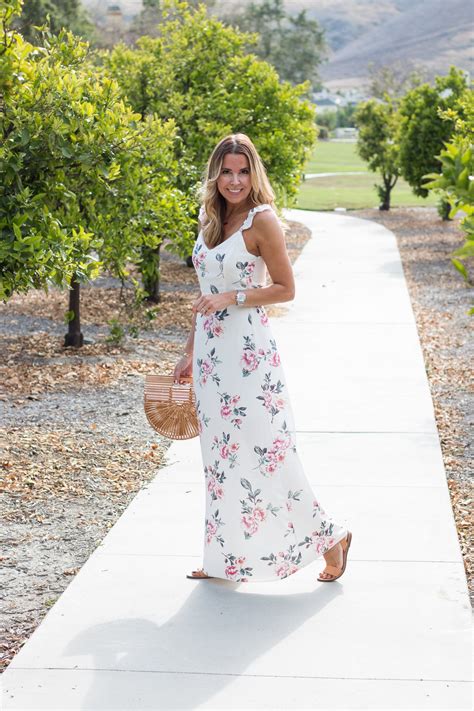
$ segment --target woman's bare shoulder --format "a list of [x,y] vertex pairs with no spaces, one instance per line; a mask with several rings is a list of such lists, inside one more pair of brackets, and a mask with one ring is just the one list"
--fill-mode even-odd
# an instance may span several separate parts
[[282,221],[274,209],[266,209],[260,211],[255,215],[253,223],[256,229],[256,231],[265,235],[270,234],[280,234],[282,231]]

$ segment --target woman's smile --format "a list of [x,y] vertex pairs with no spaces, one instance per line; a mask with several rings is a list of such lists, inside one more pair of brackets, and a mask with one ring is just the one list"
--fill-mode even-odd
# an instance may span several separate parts
[[222,196],[232,203],[239,202],[246,200],[251,191],[251,185],[250,168],[248,160],[246,156],[241,154],[230,154],[225,154],[217,184],[218,189]]

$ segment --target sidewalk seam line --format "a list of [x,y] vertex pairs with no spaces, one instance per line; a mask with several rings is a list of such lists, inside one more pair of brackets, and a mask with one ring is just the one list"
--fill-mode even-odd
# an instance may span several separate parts
[[18,670],[37,671],[67,671],[71,672],[84,671],[97,671],[121,673],[139,673],[162,674],[187,674],[198,675],[264,678],[299,679],[316,679],[345,680],[350,681],[354,680],[371,681],[409,681],[407,682],[473,683],[468,679],[460,679],[462,680],[450,679],[401,678],[369,677],[349,677],[327,676],[295,675],[255,674],[224,672],[161,670],[119,669],[95,667],[91,668],[43,667],[18,667],[12,667],[12,671]]
[[[419,563],[454,564],[463,565],[462,561],[454,560],[415,560],[393,559],[361,559],[351,558],[352,562],[386,563]],[[152,553],[109,552],[105,551],[104,554],[111,556],[132,556],[155,557],[189,558],[199,558],[203,556],[196,554],[174,554]],[[97,553],[98,555],[102,552],[96,548]],[[222,580],[226,581],[228,580],[222,577]],[[278,582],[277,578],[274,582]]]

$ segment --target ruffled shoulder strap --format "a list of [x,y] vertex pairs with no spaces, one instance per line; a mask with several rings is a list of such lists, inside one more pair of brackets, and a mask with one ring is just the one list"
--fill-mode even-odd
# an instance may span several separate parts
[[266,210],[272,210],[273,208],[268,204],[261,204],[256,206],[249,211],[248,215],[241,228],[242,231],[251,227],[253,222],[254,216],[259,212]]
[[207,215],[204,208],[204,205],[201,205],[200,208],[198,217],[201,224],[202,226],[205,221],[206,221],[207,217]]

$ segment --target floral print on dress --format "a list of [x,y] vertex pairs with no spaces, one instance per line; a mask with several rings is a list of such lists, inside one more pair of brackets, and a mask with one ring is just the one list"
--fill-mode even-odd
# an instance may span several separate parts
[[226,478],[225,471],[219,471],[219,461],[215,459],[214,465],[209,465],[205,466],[204,471],[207,489],[209,493],[211,501],[221,500],[224,496],[224,489],[223,484]]
[[228,310],[227,309],[216,311],[205,316],[203,322],[203,329],[205,330],[207,337],[206,343],[213,338],[217,338],[223,335],[224,331],[223,320],[229,316]]
[[[195,322],[193,356],[193,386],[195,391],[204,474],[205,511],[205,531],[203,551],[203,568],[208,575],[239,583],[277,580],[288,577],[315,560],[345,535],[347,530],[327,515],[314,493],[302,466],[295,443],[295,424],[279,352],[264,305],[232,305],[206,315],[198,314]],[[269,205],[259,205],[251,210],[241,229],[214,249],[207,249],[200,231],[193,250],[193,261],[202,295],[235,290],[236,284],[244,284],[249,289],[264,289],[266,285],[266,265],[261,256],[250,259],[243,232],[251,228],[253,219],[259,212],[271,209]]]
[[205,260],[207,255],[207,253],[202,243],[197,243],[194,248],[192,256],[192,261],[194,266],[196,270],[200,272],[201,277],[206,277],[206,264]]
[[312,504],[313,508],[313,512],[312,514],[313,518],[317,516],[321,517],[325,517],[326,513],[322,507],[318,500],[314,499]]
[[256,308],[256,312],[259,316],[261,325],[265,326],[269,326],[269,319],[264,307],[258,306]]
[[243,349],[240,360],[242,367],[242,374],[245,378],[258,368],[261,361],[267,362],[270,366],[275,367],[280,366],[280,358],[275,339],[269,339],[269,346],[265,349],[261,347],[257,348],[255,341],[250,335],[245,335]]
[[226,566],[224,571],[225,573],[225,577],[235,582],[247,582],[249,576],[252,576],[252,567],[246,566],[246,557],[242,556],[236,556],[232,554],[224,554],[224,559]]
[[218,264],[218,272],[217,276],[221,278],[224,274],[224,264],[225,254],[218,253],[214,256]]
[[240,261],[236,263],[236,267],[239,272],[239,277],[231,284],[236,284],[238,283],[242,286],[249,286],[252,281],[252,277],[256,264],[254,261],[248,261],[242,262]]
[[282,466],[285,460],[288,448],[296,449],[292,442],[291,433],[288,432],[286,422],[283,422],[282,428],[280,429],[278,434],[273,440],[270,448],[255,445],[254,450],[258,457],[258,463],[257,467],[263,476],[270,476],[274,475],[278,468]]
[[210,352],[208,353],[206,358],[197,358],[197,364],[199,371],[199,381],[201,385],[205,385],[208,379],[211,378],[215,383],[220,384],[220,377],[216,371],[216,366],[221,363],[216,354],[216,349],[212,348]]
[[242,365],[242,374],[245,378],[258,368],[260,362],[265,356],[265,350],[262,348],[257,349],[254,339],[249,335],[244,335],[244,345],[240,361]]
[[223,432],[221,438],[215,435],[212,442],[211,447],[213,449],[217,448],[220,456],[223,460],[228,460],[229,464],[229,468],[234,468],[237,463],[237,452],[240,446],[239,443],[233,442],[232,444],[230,440],[230,435]]
[[230,420],[231,424],[240,429],[243,422],[243,419],[246,415],[247,407],[239,405],[240,398],[239,394],[231,395],[228,393],[219,393],[221,406],[220,409],[220,414],[223,419]]
[[218,533],[219,529],[225,524],[219,516],[219,510],[217,509],[211,514],[210,518],[206,518],[206,524],[205,522],[206,530],[206,542],[208,546],[214,541],[223,547],[224,545],[224,539],[221,534]]
[[303,490],[301,489],[294,492],[291,490],[288,491],[287,499],[286,504],[287,511],[289,512],[293,510],[293,503],[291,502],[295,501],[299,502],[301,501],[300,496],[301,495]]
[[285,400],[280,396],[284,386],[280,379],[275,383],[271,383],[272,377],[270,372],[264,374],[264,382],[261,388],[263,394],[256,396],[256,400],[261,400],[264,407],[271,416],[271,422],[273,423],[274,418],[285,406]]
[[261,492],[260,488],[253,490],[252,486],[249,480],[241,477],[241,484],[248,492],[246,499],[241,499],[241,523],[244,530],[244,536],[246,539],[251,537],[258,532],[260,525],[266,520],[268,512],[275,517],[281,507],[275,507],[269,502],[265,508],[261,505],[263,501],[259,496]]
[[321,555],[333,546],[335,545],[336,541],[333,534],[334,528],[334,523],[321,520],[319,529],[314,531],[309,535],[305,536],[304,540],[299,543],[298,546],[312,547],[318,555]]
[[302,555],[301,551],[296,551],[296,544],[291,544],[286,550],[276,553],[270,553],[269,555],[261,557],[261,560],[268,561],[268,565],[274,567],[275,574],[280,578],[284,578],[298,571],[298,567],[302,560]]
[[270,348],[266,350],[265,356],[265,360],[271,367],[276,367],[280,365],[280,357],[277,348],[275,339],[270,339]]

